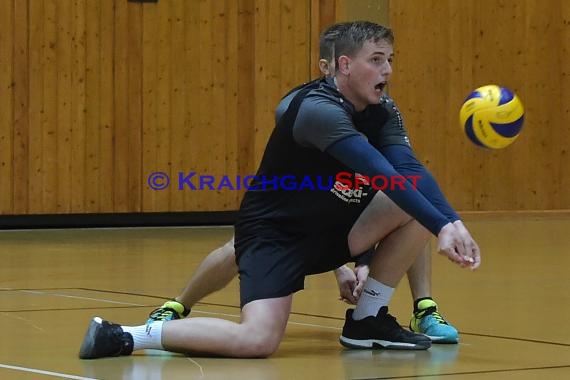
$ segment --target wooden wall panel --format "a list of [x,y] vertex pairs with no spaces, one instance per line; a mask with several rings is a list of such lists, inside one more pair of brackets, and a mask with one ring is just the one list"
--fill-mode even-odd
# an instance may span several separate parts
[[100,99],[99,124],[99,174],[99,212],[114,212],[115,208],[114,186],[115,182],[115,158],[113,153],[113,149],[115,140],[115,131],[114,116],[115,112],[114,101],[114,71],[115,67],[114,62],[114,44],[115,26],[113,20],[115,10],[113,0],[101,0],[99,14],[100,25],[99,30],[100,37],[99,42],[100,46],[99,51],[99,85]]
[[[570,75],[570,5],[562,0],[553,0],[546,5],[536,0],[425,1],[397,0],[162,0],[154,4],[138,4],[120,0],[42,0],[34,1],[0,0],[0,214],[237,210],[243,190],[178,190],[178,173],[216,176],[216,187],[224,174],[232,178],[254,174],[273,126],[273,113],[278,100],[289,88],[319,75],[317,67],[318,34],[334,21],[362,18],[385,22],[389,4],[389,22],[396,32],[396,58],[390,91],[402,109],[415,149],[437,178],[454,205],[460,210],[512,210],[565,209],[570,207],[568,148],[570,141],[569,105]],[[458,126],[457,113],[463,98],[476,86],[491,82],[507,85],[518,92],[527,108],[527,121],[520,140],[502,151],[482,151],[469,143]],[[147,183],[149,174],[160,170],[170,175],[170,188],[160,191],[152,190]]]
[[76,65],[73,60],[72,47],[72,36],[74,32],[74,8],[72,2],[60,2],[57,7],[57,41],[55,46],[57,59],[56,118],[55,124],[56,134],[56,162],[55,162],[57,177],[55,208],[57,213],[71,213],[72,188],[72,163],[73,159],[72,152],[72,106],[74,102],[73,95],[74,80],[73,69]]
[[[73,0],[71,7],[71,59],[72,63],[71,70],[71,122],[69,126],[71,134],[70,139],[70,153],[71,157],[70,166],[71,175],[69,184],[61,184],[61,186],[69,186],[70,190],[70,210],[75,213],[80,212],[86,212],[85,201],[85,183],[87,179],[85,154],[86,134],[85,121],[86,113],[86,91],[85,87],[86,79],[86,39],[85,0]],[[29,213],[38,213],[42,211],[30,209]],[[30,194],[31,198],[36,194]]]
[[115,87],[114,106],[116,115],[115,126],[115,169],[114,182],[116,197],[113,211],[125,211],[134,212],[141,211],[142,188],[143,184],[141,163],[142,135],[141,127],[142,123],[142,27],[142,7],[131,3],[115,1],[115,81],[121,84]]
[[[240,77],[238,80],[239,62],[237,56],[239,35],[238,26],[239,17],[252,18],[252,12],[242,14],[240,7],[249,5],[245,2],[225,1],[212,1],[190,2],[180,0],[160,3],[153,7],[143,7],[143,147],[143,181],[154,172],[163,172],[170,177],[170,185],[166,190],[155,191],[145,184],[143,188],[143,211],[170,211],[235,209],[240,196],[236,192],[220,190],[192,190],[188,185],[179,190],[179,175],[186,176],[196,172],[191,181],[196,188],[200,188],[199,176],[214,176],[216,188],[222,175],[237,176],[237,137],[236,124]],[[249,70],[244,80],[253,80]],[[244,107],[252,107],[250,97]],[[250,129],[252,125],[251,118],[247,124]],[[249,50],[244,50],[244,54],[250,54]]]
[[558,49],[560,49],[560,69],[558,85],[560,94],[566,94],[560,98],[560,111],[562,115],[563,122],[559,125],[560,131],[558,143],[562,146],[558,159],[555,163],[559,169],[558,175],[561,200],[560,203],[563,207],[570,207],[570,191],[566,190],[570,188],[570,175],[568,175],[568,168],[570,160],[570,100],[567,98],[570,93],[570,2],[561,1],[559,11],[563,21],[563,26],[560,31]]
[[389,0],[335,0],[335,4],[334,4],[337,16],[337,21],[344,21],[363,20],[372,21],[384,25],[389,25]]
[[[274,124],[274,109],[282,95],[290,88],[309,79],[310,75],[309,61],[310,47],[306,42],[310,37],[310,4],[306,1],[303,7],[301,1],[278,1],[264,0],[257,4],[255,16],[255,89],[256,133],[254,137],[255,141],[255,153],[256,163],[260,160],[268,138]],[[296,28],[304,25],[305,27],[295,32]]]
[[13,81],[12,91],[14,109],[12,115],[13,131],[13,142],[12,183],[12,192],[0,194],[1,198],[12,198],[12,209],[1,211],[7,214],[28,214],[28,196],[29,170],[28,166],[29,158],[29,147],[28,143],[29,127],[29,115],[28,111],[30,103],[29,94],[29,76],[28,69],[30,60],[29,55],[28,41],[29,31],[27,26],[29,14],[27,3],[14,0],[13,5],[13,50],[14,54],[12,63]]
[[[460,210],[521,210],[566,209],[570,207],[570,196],[567,188],[570,167],[567,163],[570,117],[568,87],[570,8],[564,0],[554,0],[546,3],[535,0],[427,1],[420,3],[409,0],[390,1],[390,23],[396,34],[396,57],[391,92],[403,111],[415,148],[439,180],[454,205]],[[519,140],[505,150],[491,151],[479,149],[469,143],[458,126],[458,111],[463,99],[472,89],[488,83],[497,83],[509,87],[517,92],[526,106],[526,123]]]
[[[217,190],[224,175],[231,179],[231,185],[236,186],[236,175],[243,177],[254,173],[273,125],[273,111],[278,100],[287,88],[308,79],[309,29],[309,3],[286,1],[178,1],[160,2],[154,7],[144,7],[143,28],[143,116],[143,180],[154,171],[165,172],[172,182],[166,190],[156,191],[147,186],[143,187],[143,211],[224,210],[237,208],[243,191],[232,191],[227,187]],[[187,186],[179,190],[179,175],[185,176],[195,173],[190,182],[200,189],[199,176],[213,176],[215,190],[192,190]]]
[[[253,22],[256,6],[255,0],[240,0],[238,9],[237,28],[237,50],[236,64],[237,70],[237,76],[235,80],[237,87],[237,97],[236,102],[233,106],[237,113],[236,117],[235,132],[237,136],[236,157],[236,172],[242,174],[255,172],[257,164],[255,161],[255,149],[254,145],[256,132],[254,126],[256,109],[253,105],[252,99],[255,97],[255,81],[251,79],[255,77],[256,72],[255,61],[255,51],[252,47],[255,36],[255,26]],[[234,196],[238,196],[235,204],[239,205],[239,201],[241,198],[241,192],[235,191]]]
[[[41,210],[44,205],[43,200],[45,196],[43,182],[45,173],[42,162],[43,156],[42,151],[43,147],[42,143],[44,120],[42,120],[45,113],[44,79],[48,72],[45,68],[45,44],[47,43],[44,32],[44,27],[47,21],[44,13],[46,2],[35,2],[30,5],[29,20],[30,20],[29,49],[29,75],[30,79],[29,86],[29,95],[30,103],[28,111],[30,124],[28,145],[29,147],[29,181],[28,183],[30,194],[36,194],[29,197],[28,202],[30,211]],[[52,94],[46,94],[47,97]]]
[[142,211],[142,191],[144,186],[142,168],[142,136],[141,127],[143,122],[142,117],[142,80],[143,76],[142,67],[142,35],[143,25],[141,21],[142,15],[142,5],[136,6],[131,6],[134,4],[128,4],[127,9],[128,22],[127,25],[128,31],[127,36],[127,40],[129,52],[128,59],[128,89],[127,93],[128,105],[128,113],[127,124],[121,127],[127,128],[128,151],[129,153],[127,191],[128,200],[127,209],[134,211]]
[[310,39],[311,43],[310,48],[310,67],[311,77],[315,78],[321,75],[318,65],[319,59],[319,49],[318,42],[321,31],[328,26],[336,21],[336,15],[335,0],[312,0],[310,9],[311,15],[311,22]]
[[85,140],[84,151],[85,161],[84,172],[85,176],[84,187],[84,207],[86,212],[96,212],[100,211],[100,204],[99,200],[100,188],[99,184],[104,174],[101,170],[99,163],[100,157],[100,148],[102,144],[100,137],[101,91],[100,85],[101,73],[100,62],[101,42],[99,30],[100,22],[100,9],[101,3],[97,1],[85,1]]
[[[199,31],[198,35],[200,42],[200,55],[197,87],[200,92],[200,97],[197,111],[199,127],[195,130],[197,136],[191,143],[196,155],[196,159],[188,163],[188,168],[182,168],[182,172],[196,171],[197,175],[214,176],[214,188],[219,181],[222,175],[227,174],[224,160],[225,138],[225,130],[234,123],[226,124],[225,115],[224,83],[235,79],[235,67],[224,66],[224,48],[226,36],[235,32],[226,28],[227,10],[226,1],[218,2],[202,1],[200,5]],[[192,197],[194,207],[207,211],[214,210],[221,198],[219,191],[209,190],[205,187]],[[200,187],[199,181],[193,181],[199,189]]]
[[[221,83],[221,87],[224,91],[224,118],[222,126],[225,132],[224,151],[221,155],[225,171],[228,175],[241,173],[238,161],[247,159],[247,157],[242,157],[238,156],[239,149],[238,140],[238,114],[242,111],[238,106],[238,98],[246,95],[239,92],[239,41],[248,37],[240,33],[239,27],[240,23],[239,18],[248,16],[242,16],[250,6],[249,1],[245,3],[229,0],[226,1],[227,7],[225,14],[227,32],[224,42],[224,54],[220,59],[220,65],[223,67],[233,67],[234,77]],[[216,207],[226,210],[234,208],[237,209],[243,193],[237,190],[231,191],[226,190],[218,193],[223,203],[217,203]]]
[[13,178],[12,157],[14,150],[13,144],[14,140],[12,124],[13,122],[14,99],[13,95],[14,87],[13,76],[13,57],[14,37],[13,33],[14,9],[12,2],[0,2],[0,95],[0,133],[0,195],[0,213],[12,211],[13,207],[13,202],[12,198],[13,190]]
[[[116,212],[126,212],[130,210],[129,203],[130,195],[128,183],[129,173],[129,166],[134,168],[129,151],[129,120],[128,116],[129,96],[129,50],[130,46],[128,38],[129,34],[128,13],[128,4],[125,2],[116,3],[113,18],[114,31],[113,64],[114,68],[113,82],[114,86],[113,97],[114,116],[113,121],[114,136],[113,153],[114,162],[113,173],[113,210]],[[131,128],[138,128],[134,124]]]

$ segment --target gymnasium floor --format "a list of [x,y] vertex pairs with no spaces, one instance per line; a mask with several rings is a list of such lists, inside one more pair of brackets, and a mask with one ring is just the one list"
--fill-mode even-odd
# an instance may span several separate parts
[[[346,305],[338,301],[337,287],[332,273],[308,278],[305,291],[297,294],[284,342],[272,358],[254,360],[190,357],[153,351],[139,352],[130,357],[83,361],[77,358],[78,349],[90,317],[97,315],[125,324],[143,324],[150,310],[181,290],[188,277],[207,253],[230,238],[231,228],[169,228],[0,231],[0,379],[250,379],[432,379],[570,379],[570,274],[570,216],[561,214],[528,214],[468,216],[467,222],[483,253],[483,265],[476,273],[460,269],[435,253],[433,261],[434,293],[443,312],[461,331],[460,345],[435,345],[427,351],[412,352],[344,350],[338,342]],[[226,289],[207,298],[192,311],[193,315],[238,319],[238,284],[235,280]],[[406,280],[398,288],[390,309],[402,325],[408,324],[411,302]]]

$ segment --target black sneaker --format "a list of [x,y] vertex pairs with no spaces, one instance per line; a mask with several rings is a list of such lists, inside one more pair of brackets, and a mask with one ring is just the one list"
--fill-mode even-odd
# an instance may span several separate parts
[[132,354],[133,349],[133,339],[131,334],[124,332],[120,325],[111,323],[96,316],[90,323],[81,346],[79,354],[79,359],[94,359],[104,357],[124,356]]
[[388,313],[388,308],[385,306],[381,308],[376,317],[369,316],[361,320],[355,321],[352,317],[353,309],[348,309],[346,313],[346,317],[340,341],[342,345],[349,348],[367,349],[379,348],[401,350],[423,350],[428,349],[431,345],[430,339],[424,335],[411,332],[401,327],[397,322],[395,318]]

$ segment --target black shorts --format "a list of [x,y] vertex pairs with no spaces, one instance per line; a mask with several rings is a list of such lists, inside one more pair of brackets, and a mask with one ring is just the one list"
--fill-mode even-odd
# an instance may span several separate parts
[[355,259],[351,257],[348,245],[348,234],[362,211],[374,196],[373,192],[356,207],[352,204],[350,208],[338,207],[338,200],[327,198],[335,203],[324,203],[329,206],[320,218],[312,223],[302,220],[303,228],[290,228],[290,224],[278,221],[257,220],[246,223],[237,223],[235,229],[236,237],[235,241],[236,259],[239,268],[240,282],[240,302],[242,307],[249,302],[260,299],[285,297],[304,288],[304,279],[306,275],[329,272]]

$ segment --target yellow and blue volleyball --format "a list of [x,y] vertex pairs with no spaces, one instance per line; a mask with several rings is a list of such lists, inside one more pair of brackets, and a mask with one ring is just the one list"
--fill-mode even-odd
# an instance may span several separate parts
[[481,147],[496,149],[501,149],[513,143],[519,135],[524,123],[524,108],[522,103],[518,96],[512,91],[505,87],[493,84],[480,87],[473,91],[464,101],[459,113],[461,127],[472,142]]

